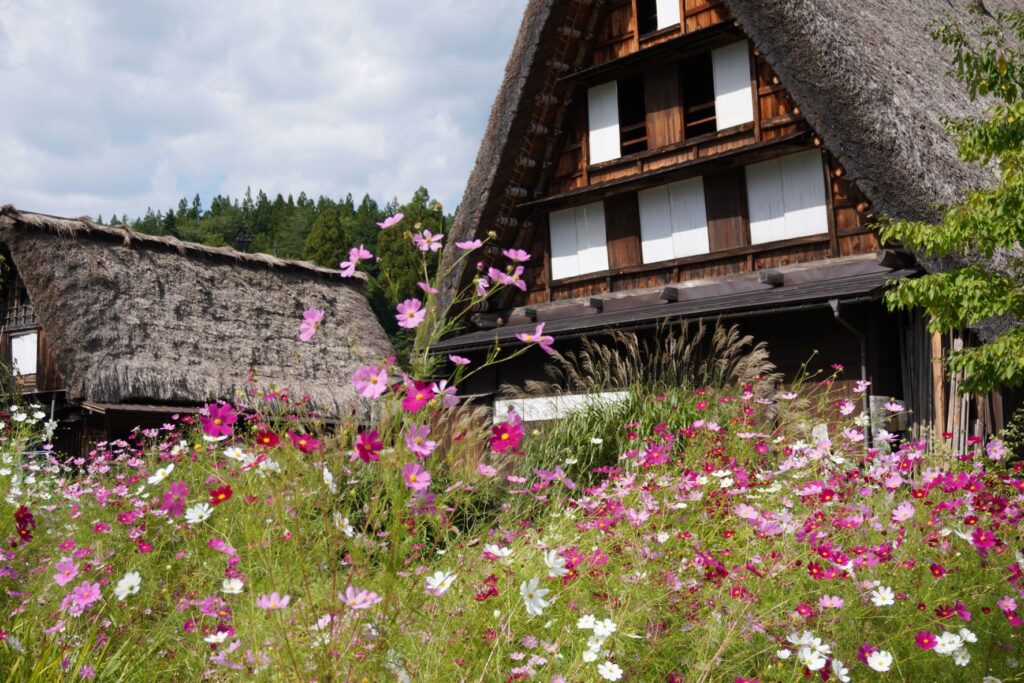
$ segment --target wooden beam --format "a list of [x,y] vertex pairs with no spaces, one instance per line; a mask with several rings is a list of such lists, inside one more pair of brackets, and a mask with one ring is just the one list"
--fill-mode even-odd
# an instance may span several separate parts
[[942,337],[940,333],[934,332],[931,339],[932,387],[934,411],[934,424],[935,438],[941,438],[941,435],[946,429],[943,358],[943,350]]

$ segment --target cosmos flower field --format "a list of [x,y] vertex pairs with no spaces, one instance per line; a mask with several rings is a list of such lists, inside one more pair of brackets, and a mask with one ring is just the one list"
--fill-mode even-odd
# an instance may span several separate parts
[[[788,390],[765,381],[723,386],[633,387],[624,404],[587,406],[556,424],[526,425],[512,412],[497,424],[459,398],[457,387],[474,366],[455,357],[448,376],[412,361],[406,375],[387,359],[368,363],[348,379],[373,407],[373,420],[349,419],[329,429],[304,401],[283,389],[250,389],[241,395],[71,459],[47,449],[44,416],[21,404],[4,411],[0,467],[0,670],[5,681],[111,680],[482,681],[729,681],[1023,681],[1024,564],[1021,535],[1024,475],[997,440],[974,440],[965,453],[950,451],[940,434],[933,442],[903,440],[886,432],[869,445],[857,393],[845,397],[832,387],[841,370]],[[431,298],[420,306],[403,302],[398,319],[419,330],[431,325]],[[539,329],[522,342],[557,352],[558,343]],[[306,343],[317,343],[318,312],[300,321]],[[490,296],[476,281],[471,296]]]

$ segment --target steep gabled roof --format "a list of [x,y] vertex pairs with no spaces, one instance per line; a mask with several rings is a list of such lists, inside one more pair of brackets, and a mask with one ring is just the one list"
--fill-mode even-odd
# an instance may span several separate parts
[[[183,242],[173,238],[149,236],[119,227],[98,225],[86,218],[68,219],[23,212],[6,205],[0,209],[0,241],[8,248],[51,347],[70,399],[103,403],[150,402],[177,404],[232,397],[246,382],[252,367],[262,382],[289,388],[294,397],[309,395],[320,409],[337,415],[357,401],[349,379],[357,365],[391,355],[392,348],[363,295],[361,281],[345,281],[335,272],[306,263]],[[304,309],[322,308],[327,312],[319,334],[308,344],[296,339]]]
[[[928,34],[931,22],[945,15],[965,22],[971,0],[725,0],[738,22],[777,73],[808,121],[871,202],[875,213],[910,219],[933,219],[936,205],[952,201],[968,187],[986,182],[985,173],[960,161],[942,126],[942,117],[980,114],[984,104],[969,101],[960,85],[946,74],[950,60]],[[557,79],[560,69],[579,67],[587,57],[586,34],[602,17],[604,3],[569,0],[530,0],[481,144],[480,150],[453,226],[445,263],[451,264],[458,255],[450,243],[496,227],[499,214],[509,206],[508,188],[523,171],[515,166],[535,122],[556,130],[560,125],[544,95],[581,100],[581,94],[566,91],[573,86]],[[578,51],[565,48],[565,26],[583,27]],[[1014,8],[1015,0],[985,0],[991,10]],[[456,284],[449,281],[446,293]]]

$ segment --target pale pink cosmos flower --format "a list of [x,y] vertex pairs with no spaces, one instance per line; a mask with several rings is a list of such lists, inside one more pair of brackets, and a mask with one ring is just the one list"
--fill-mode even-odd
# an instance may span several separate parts
[[515,262],[526,262],[530,260],[531,256],[529,253],[521,249],[506,249],[502,251],[504,256]]
[[76,616],[82,613],[92,604],[102,598],[100,583],[83,582],[74,588],[62,602],[61,609],[67,611]]
[[497,475],[497,470],[492,466],[485,464],[480,464],[477,469],[477,473],[483,476],[488,477],[493,477]]
[[356,267],[359,262],[373,258],[372,253],[364,248],[362,244],[358,247],[354,247],[349,250],[348,260],[340,263],[341,273],[341,277],[348,278],[353,277],[356,271]]
[[467,241],[455,242],[456,247],[462,250],[469,251],[474,250],[478,248],[483,244],[482,240],[478,239]]
[[413,491],[424,491],[429,487],[431,480],[430,472],[426,470],[418,462],[412,462],[404,466],[402,470],[403,480],[407,487]]
[[430,434],[430,427],[425,425],[421,426],[412,425],[405,437],[406,444],[410,451],[418,458],[426,458],[430,456],[436,447],[436,441],[430,440],[428,438]]
[[480,276],[475,281],[475,292],[478,297],[483,297],[487,295],[487,291],[490,286],[490,282],[486,277]]
[[421,233],[417,233],[413,234],[412,239],[414,245],[424,252],[436,252],[440,250],[442,246],[443,233],[434,234],[429,230],[424,229]]
[[450,408],[457,406],[460,400],[456,393],[458,388],[454,386],[448,386],[448,380],[442,380],[432,384],[430,388],[443,407]]
[[392,227],[400,222],[404,217],[404,213],[398,213],[394,215],[387,218],[383,221],[377,223],[380,229],[386,229]]
[[471,360],[467,358],[458,355],[452,354],[448,356],[450,361],[456,365],[461,366],[465,366],[470,364]]
[[326,313],[320,309],[311,308],[304,311],[303,319],[300,325],[300,332],[299,337],[300,341],[307,342],[311,340],[316,333]]
[[818,599],[818,605],[823,609],[838,609],[844,606],[845,602],[840,596],[824,595]]
[[519,265],[510,273],[500,271],[492,267],[488,271],[488,276],[493,280],[498,282],[503,285],[509,286],[513,286],[524,292],[527,290],[526,283],[521,277],[525,271],[524,266]]
[[54,575],[54,581],[59,586],[64,586],[75,578],[78,573],[78,567],[70,557],[66,557],[56,564],[57,574]]
[[545,323],[541,322],[536,327],[534,333],[518,333],[516,336],[518,340],[528,344],[537,343],[543,351],[550,355],[554,355],[554,351],[551,345],[554,341],[553,337],[543,334]]
[[885,409],[890,412],[896,413],[900,412],[904,410],[904,406],[897,402],[890,401],[884,404]]
[[367,365],[359,368],[353,375],[353,382],[359,395],[364,398],[377,399],[387,390],[388,382],[387,369],[377,365]]
[[909,501],[903,501],[892,511],[892,521],[895,523],[901,523],[910,519],[915,514],[915,506]]
[[417,299],[408,299],[398,304],[396,318],[400,327],[407,329],[413,329],[419,326],[425,318],[426,312],[421,301]]
[[339,599],[350,608],[354,610],[365,610],[380,602],[382,598],[374,592],[361,589],[352,586],[348,586],[344,592],[338,594]]
[[848,400],[843,400],[839,405],[839,411],[842,415],[847,416],[851,414],[856,408],[856,404]]
[[427,282],[419,281],[417,284],[421,290],[428,294],[437,294],[438,290]]
[[276,591],[270,594],[260,596],[256,601],[256,606],[265,610],[271,610],[282,609],[288,606],[290,599],[289,595],[280,596]]

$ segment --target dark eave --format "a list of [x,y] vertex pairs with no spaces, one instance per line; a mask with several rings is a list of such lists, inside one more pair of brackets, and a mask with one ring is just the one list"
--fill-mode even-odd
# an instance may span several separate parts
[[[803,131],[789,135],[778,137],[768,141],[748,145],[708,157],[700,157],[657,169],[601,183],[592,184],[581,188],[519,204],[518,209],[534,209],[556,204],[577,204],[615,194],[641,189],[648,186],[743,166],[776,156],[787,150],[805,149],[813,134],[809,131]],[[616,164],[628,163],[633,158],[626,157],[614,160]],[[674,147],[656,150],[660,154],[673,151]],[[677,145],[681,148],[694,143],[690,142]],[[735,131],[731,129],[722,133],[729,134]],[[638,157],[650,154],[642,152]]]
[[[649,295],[636,295],[636,304],[613,311],[545,321],[544,332],[558,338],[573,337],[620,328],[637,328],[668,319],[731,317],[741,313],[754,314],[822,306],[834,299],[845,302],[877,300],[890,281],[913,277],[920,272],[915,268],[902,268],[894,270],[881,266],[859,274],[839,278],[834,265],[827,262],[812,269],[796,270],[783,276],[781,286],[722,294],[721,288],[715,284],[708,285],[707,292],[710,296],[700,296],[699,287],[691,288],[688,299],[672,302],[654,299]],[[439,353],[484,349],[497,342],[519,344],[515,334],[534,331],[535,324],[531,322],[475,332],[447,339],[435,345],[431,351]],[[845,263],[839,268],[849,268]]]

